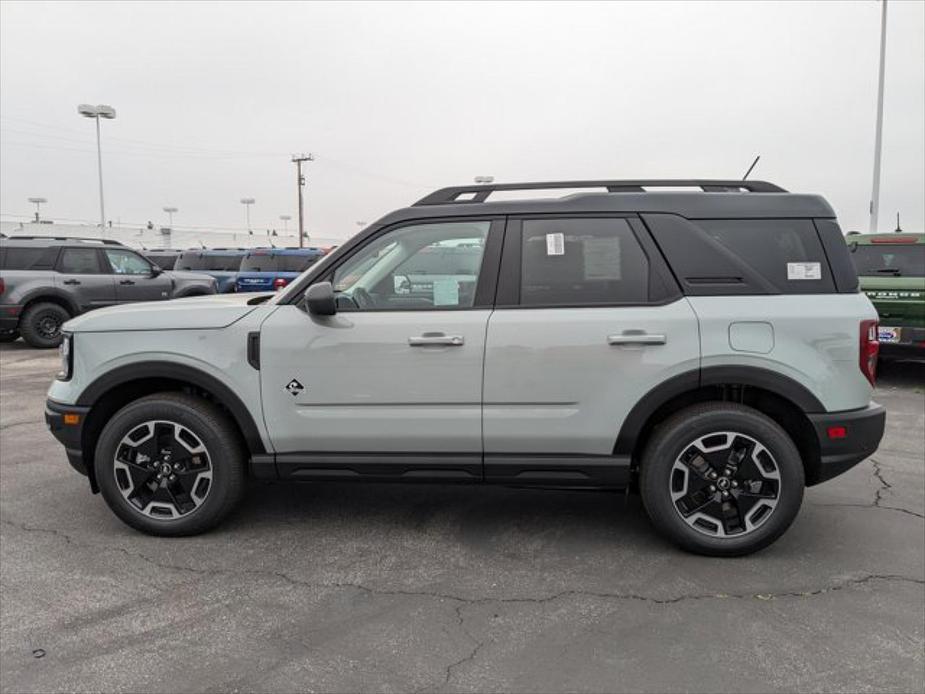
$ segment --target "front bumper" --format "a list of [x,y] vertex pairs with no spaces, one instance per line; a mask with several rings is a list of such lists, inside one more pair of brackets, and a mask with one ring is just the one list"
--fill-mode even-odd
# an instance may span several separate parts
[[65,448],[66,455],[71,466],[82,475],[89,476],[83,459],[82,442],[83,425],[90,408],[73,405],[67,405],[50,400],[46,400],[45,421],[51,433]]
[[829,480],[845,472],[871,455],[876,451],[884,434],[886,413],[885,409],[877,403],[871,403],[867,408],[851,411],[808,415],[817,436],[820,449],[820,464],[818,473],[807,479],[807,484],[811,485]]

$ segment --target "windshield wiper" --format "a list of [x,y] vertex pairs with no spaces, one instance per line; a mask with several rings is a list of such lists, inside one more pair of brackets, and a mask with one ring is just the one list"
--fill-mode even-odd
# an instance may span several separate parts
[[900,268],[881,268],[874,271],[877,273],[890,273],[896,276],[901,276],[902,274]]

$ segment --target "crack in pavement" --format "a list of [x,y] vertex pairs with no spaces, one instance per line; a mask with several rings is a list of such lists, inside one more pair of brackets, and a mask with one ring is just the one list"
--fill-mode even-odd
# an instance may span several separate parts
[[893,486],[885,479],[883,470],[879,461],[871,457],[869,459],[873,468],[873,475],[880,484],[875,493],[874,499],[872,503],[850,503],[846,502],[818,503],[809,502],[810,506],[826,507],[872,508],[903,513],[921,519],[925,519],[925,514],[920,513],[906,508],[884,504],[884,495],[888,490],[892,490]]
[[471,607],[492,604],[543,605],[570,597],[609,600],[637,601],[656,605],[673,605],[689,601],[716,600],[752,600],[769,601],[788,598],[807,598],[840,591],[875,582],[906,583],[925,586],[925,580],[897,574],[869,573],[841,580],[810,590],[783,590],[764,593],[690,593],[664,598],[633,592],[609,592],[580,589],[567,589],[541,596],[469,597],[432,590],[392,589],[381,589],[354,582],[314,582],[294,577],[285,572],[262,569],[220,569],[195,567],[161,561],[147,555],[120,547],[81,542],[68,533],[56,528],[37,527],[0,518],[0,523],[27,533],[31,532],[44,533],[60,539],[72,546],[119,553],[145,562],[162,569],[193,573],[200,576],[234,576],[251,575],[280,580],[290,585],[318,590],[333,589],[346,589],[358,591],[372,596],[417,597],[457,603],[454,609],[458,627],[473,646],[466,654],[444,666],[442,682],[424,686],[416,691],[420,692],[447,687],[451,683],[458,669],[474,661],[488,642],[487,638],[479,639],[466,627],[464,611]]
[[[804,598],[835,592],[874,581],[901,582],[925,585],[925,579],[895,574],[866,574],[811,590],[797,591],[778,591],[766,593],[694,593],[665,598],[630,592],[626,593],[594,591],[583,589],[568,589],[542,596],[502,597],[468,597],[438,591],[374,588],[357,582],[314,582],[296,578],[284,572],[264,569],[227,569],[201,568],[163,562],[138,552],[133,552],[121,547],[78,542],[69,534],[57,529],[31,526],[0,518],[0,523],[27,532],[40,532],[62,538],[67,544],[93,549],[118,552],[164,569],[214,576],[229,575],[235,576],[248,575],[276,578],[292,585],[318,589],[352,589],[376,596],[428,597],[433,599],[460,602],[462,607],[495,603],[502,604],[544,604],[568,597],[586,597],[604,599],[641,601],[659,605],[671,605],[686,601],[705,600],[751,599],[768,600],[791,597]],[[462,614],[457,612],[458,619],[462,622]]]

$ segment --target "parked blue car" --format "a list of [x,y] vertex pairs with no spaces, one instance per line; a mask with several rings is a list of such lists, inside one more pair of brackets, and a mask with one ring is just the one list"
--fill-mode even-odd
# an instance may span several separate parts
[[236,282],[240,265],[249,249],[217,248],[215,249],[193,249],[182,252],[176,260],[175,269],[199,272],[210,275],[217,280],[217,293],[230,293],[236,291]]
[[324,251],[318,248],[273,248],[269,249],[254,249],[247,251],[241,262],[236,283],[236,287],[238,292],[276,291],[282,288],[325,255]]

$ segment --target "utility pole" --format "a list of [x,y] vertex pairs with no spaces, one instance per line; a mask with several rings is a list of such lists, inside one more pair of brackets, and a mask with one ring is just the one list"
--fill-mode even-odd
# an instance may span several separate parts
[[315,157],[310,153],[292,154],[292,161],[296,164],[297,170],[298,208],[298,233],[299,247],[303,248],[304,224],[303,195],[303,188],[305,185],[305,179],[302,173],[302,163],[306,161],[313,161]]
[[887,14],[887,0],[881,0],[882,4],[881,21],[881,28],[878,93],[873,177],[872,194],[870,204],[870,233],[876,233],[878,229],[881,159],[882,143],[883,110],[886,44]]

